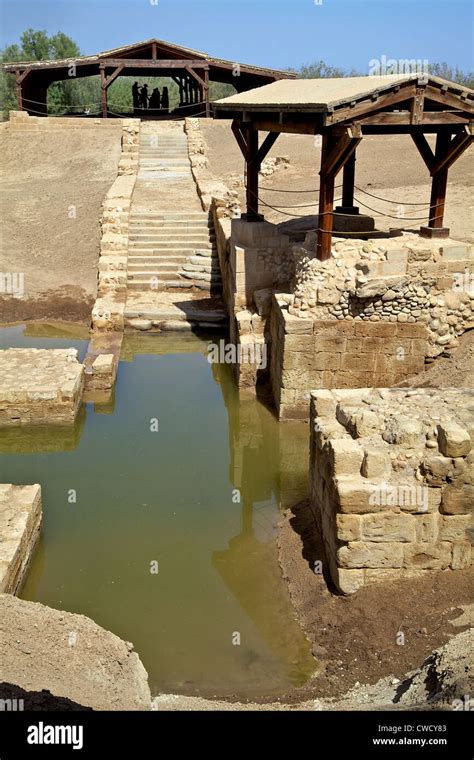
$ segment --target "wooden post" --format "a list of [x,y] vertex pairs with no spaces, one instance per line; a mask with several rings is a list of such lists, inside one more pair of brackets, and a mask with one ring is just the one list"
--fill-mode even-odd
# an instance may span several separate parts
[[20,73],[18,69],[17,69],[15,73],[16,77],[16,90],[18,110],[22,111],[23,109],[22,85],[21,83],[20,74]]
[[333,212],[334,192],[335,176],[333,171],[326,172],[323,168],[333,147],[334,141],[330,134],[326,133],[323,137],[323,143],[321,155],[320,189],[319,200],[319,209],[317,239],[317,258],[322,261],[329,259],[331,252],[331,247],[333,223]]
[[[448,174],[448,167],[444,165],[441,169],[433,174],[432,182],[428,228],[439,229],[443,227],[443,222]],[[446,130],[438,133],[436,141],[435,154],[435,161],[441,158],[445,153],[449,144],[451,135]]]
[[101,84],[101,103],[102,117],[107,119],[107,90],[105,68],[103,67],[100,68]]
[[[451,132],[447,130],[443,130],[438,133],[436,140],[435,153],[431,157],[428,155],[429,147],[426,151],[425,161],[431,169],[432,181],[430,203],[429,218],[428,225],[419,227],[421,236],[431,238],[442,238],[449,237],[449,229],[442,226],[443,222],[447,184],[449,163],[444,163],[440,168],[436,170],[435,165],[437,161],[441,161],[448,153],[451,140]],[[418,145],[419,149],[423,146]]]
[[207,119],[211,116],[211,112],[209,96],[209,71],[206,69],[204,72],[204,79],[205,83],[203,88],[204,92],[205,106],[205,115]]
[[354,151],[344,165],[343,172],[342,205],[335,208],[336,213],[349,214],[359,214],[359,208],[354,206],[354,196],[355,168],[356,154]]
[[259,188],[259,180],[258,175],[259,171],[258,150],[258,131],[251,126],[246,127],[246,171],[247,175],[246,204],[247,209],[246,220],[250,222],[255,221],[259,221],[263,218],[259,214],[258,192]]

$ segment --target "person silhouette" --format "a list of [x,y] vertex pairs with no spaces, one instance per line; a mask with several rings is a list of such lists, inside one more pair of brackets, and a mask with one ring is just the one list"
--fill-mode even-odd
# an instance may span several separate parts
[[140,90],[140,105],[142,109],[147,109],[148,107],[148,88],[146,82]]
[[139,108],[140,104],[140,98],[138,82],[135,81],[132,87],[132,96],[133,108],[134,112]]
[[168,111],[169,107],[169,99],[168,88],[164,85],[162,94],[161,103],[163,110],[164,110]]
[[149,104],[149,108],[154,110],[158,110],[160,109],[161,103],[160,92],[158,88],[154,88],[150,97]]

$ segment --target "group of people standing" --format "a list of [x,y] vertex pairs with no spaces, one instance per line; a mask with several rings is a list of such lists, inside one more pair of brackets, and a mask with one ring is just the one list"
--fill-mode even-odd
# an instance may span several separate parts
[[169,97],[168,88],[164,86],[161,95],[159,88],[154,88],[150,96],[148,94],[148,85],[145,83],[141,88],[136,81],[132,87],[132,96],[134,113],[138,110],[145,110],[149,109],[154,110],[159,110],[168,112],[169,108]]

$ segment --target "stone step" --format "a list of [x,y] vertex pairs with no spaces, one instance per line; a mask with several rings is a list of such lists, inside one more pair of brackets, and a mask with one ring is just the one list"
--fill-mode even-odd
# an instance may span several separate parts
[[147,252],[145,251],[155,250],[163,253],[166,252],[172,253],[176,251],[190,256],[195,254],[195,249],[211,251],[212,249],[211,243],[196,243],[196,247],[189,245],[188,241],[172,243],[171,241],[164,241],[163,244],[159,244],[155,241],[146,241],[141,240],[137,241],[131,241],[129,245],[129,249],[136,253],[139,251]]
[[141,281],[135,281],[127,282],[127,291],[147,291],[156,292],[178,288],[181,289],[192,289],[196,284],[190,280],[182,280],[174,279],[166,280],[156,283],[156,286],[152,287],[151,288],[149,279]]
[[127,282],[131,282],[140,281],[148,279],[148,283],[151,285],[151,279],[161,280],[170,280],[178,278],[178,271],[172,268],[162,269],[155,269],[146,270],[141,269],[139,270],[127,271]]
[[[177,256],[175,255],[151,255],[141,254],[137,255],[133,254],[129,254],[128,259],[128,265],[133,264],[140,264],[142,261],[144,264],[156,262],[163,263],[167,263],[171,266],[175,264],[178,266],[188,261],[188,257],[184,255]],[[202,260],[207,260],[203,256]]]
[[169,242],[177,243],[178,242],[191,246],[198,246],[202,243],[212,242],[212,238],[209,234],[205,232],[201,234],[195,232],[185,233],[186,232],[168,233],[164,232],[160,234],[156,233],[132,232],[129,236],[129,242],[155,242],[159,244]]
[[190,220],[196,218],[202,219],[203,218],[208,219],[209,217],[207,213],[200,210],[175,211],[167,210],[163,210],[159,211],[142,211],[144,212],[136,211],[132,211],[130,214],[130,220],[141,219],[154,219],[177,220]]
[[227,322],[228,318],[226,312],[222,309],[218,309],[206,310],[192,307],[192,302],[189,302],[185,312],[180,309],[172,309],[165,306],[145,305],[139,308],[133,307],[126,307],[124,315],[126,319],[130,319],[143,318],[158,322],[163,321],[197,322],[203,321],[217,324]]
[[201,234],[202,233],[213,234],[213,225],[204,221],[201,223],[196,222],[193,224],[184,222],[181,224],[157,222],[158,223],[153,224],[146,222],[134,222],[129,224],[129,231],[134,233],[139,232],[148,233],[152,234],[156,232],[161,232],[169,234],[180,234],[184,232],[188,234],[195,233]]

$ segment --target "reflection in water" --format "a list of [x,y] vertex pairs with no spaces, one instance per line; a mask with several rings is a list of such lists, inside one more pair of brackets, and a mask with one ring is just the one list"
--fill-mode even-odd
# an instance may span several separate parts
[[[0,482],[41,482],[43,489],[44,523],[43,537],[22,593],[23,597],[87,615],[135,645],[149,673],[152,692],[165,691],[246,696],[275,693],[306,682],[315,668],[308,644],[295,621],[278,565],[275,538],[280,504],[305,495],[307,471],[307,428],[280,426],[270,411],[254,399],[240,400],[229,367],[207,363],[207,342],[195,336],[130,336],[125,339],[114,403],[105,409],[87,403],[68,443],[55,430],[30,439],[21,449],[16,439],[1,445]],[[150,573],[151,562],[158,561],[158,575]],[[151,420],[159,420],[159,432],[152,432]],[[241,645],[233,646],[233,634],[239,632]],[[68,498],[72,488],[77,496],[74,504]]]

